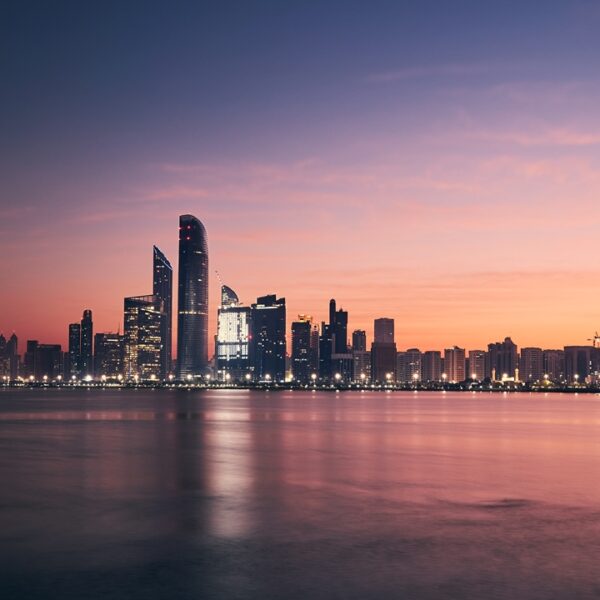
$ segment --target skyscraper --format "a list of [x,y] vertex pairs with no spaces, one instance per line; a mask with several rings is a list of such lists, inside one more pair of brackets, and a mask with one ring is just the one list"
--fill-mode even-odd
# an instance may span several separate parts
[[486,377],[486,352],[483,350],[469,350],[469,370],[468,377],[477,381],[483,381]]
[[165,317],[162,299],[152,295],[129,297],[124,299],[124,370],[126,379],[159,379],[161,374],[162,322]]
[[123,375],[124,366],[123,368],[124,351],[123,336],[118,333],[96,333],[94,337],[94,360],[95,376],[97,380],[103,377],[111,379],[117,378]]
[[93,330],[92,311],[88,309],[84,310],[81,322],[81,344],[80,365],[79,369],[81,377],[93,376]]
[[405,382],[412,383],[420,382],[422,378],[422,354],[420,350],[416,348],[406,350],[405,355]]
[[487,375],[493,380],[500,380],[518,378],[518,346],[512,341],[510,337],[506,337],[504,341],[490,344],[488,346],[488,371]]
[[257,302],[252,305],[252,327],[253,331],[252,342],[255,379],[276,382],[282,382],[285,378],[286,338],[286,311],[285,298],[277,299],[276,295],[268,295],[257,298]]
[[422,360],[422,380],[425,382],[439,382],[441,379],[441,353],[438,351],[427,351],[423,353]]
[[163,253],[155,246],[153,246],[153,295],[161,299],[163,303],[165,317],[162,324],[161,339],[162,346],[161,353],[161,379],[165,379],[171,371],[172,365],[172,271],[171,265]]
[[394,319],[388,318],[379,318],[374,320],[374,342],[379,343],[394,343]]
[[533,347],[525,347],[521,349],[519,365],[519,376],[522,381],[529,382],[538,382],[543,380],[544,371],[543,352],[541,348]]
[[229,379],[241,381],[252,372],[252,367],[250,343],[251,339],[251,309],[240,304],[237,294],[229,286],[221,285],[221,302],[218,310],[215,356],[218,378],[224,381]]
[[311,320],[303,315],[299,315],[298,320],[292,323],[291,330],[291,336],[292,348],[291,357],[292,373],[294,380],[300,383],[309,383],[311,372]]
[[565,359],[564,350],[552,349],[543,350],[543,361],[544,375],[547,375],[549,380],[556,383],[564,381],[565,365]]
[[374,325],[375,339],[371,347],[371,378],[373,382],[378,382],[383,383],[396,381],[397,371],[397,354],[396,345],[394,341],[394,320],[389,318],[380,318],[374,320]]
[[367,348],[366,343],[366,332],[363,330],[355,330],[352,334],[352,349],[355,351],[366,351]]
[[444,367],[448,382],[455,383],[461,382],[465,380],[465,368],[466,364],[465,357],[465,350],[456,346],[452,347],[454,348],[445,349],[444,354]]
[[179,379],[185,379],[188,375],[195,376],[204,374],[208,365],[208,250],[206,232],[202,223],[193,215],[181,215],[179,222],[179,260],[178,283],[178,330],[177,353],[177,374]]
[[566,346],[564,349],[565,379],[568,384],[577,383],[581,384],[585,383],[586,379],[592,372],[592,365],[595,348],[592,346]]
[[6,353],[8,357],[9,361],[10,375],[11,380],[16,380],[19,375],[19,364],[18,343],[18,339],[15,333],[13,333],[7,342],[6,349]]
[[68,362],[69,372],[65,374],[70,377],[80,378],[81,354],[81,323],[73,323],[69,324],[68,335]]

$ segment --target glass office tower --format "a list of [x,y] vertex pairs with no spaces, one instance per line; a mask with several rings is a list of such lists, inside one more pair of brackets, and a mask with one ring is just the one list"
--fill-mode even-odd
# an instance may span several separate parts
[[179,260],[178,283],[178,330],[177,353],[177,375],[179,379],[185,379],[189,376],[196,376],[205,374],[208,364],[208,252],[206,232],[202,223],[193,215],[181,215],[179,223]]

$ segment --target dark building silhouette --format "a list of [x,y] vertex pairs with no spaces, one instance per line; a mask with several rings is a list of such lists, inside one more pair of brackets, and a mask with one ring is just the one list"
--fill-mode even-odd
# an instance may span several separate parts
[[6,354],[8,358],[9,362],[10,376],[11,380],[16,380],[19,375],[19,366],[20,358],[18,352],[18,338],[14,332],[7,342],[6,347]]
[[242,306],[237,295],[229,286],[221,285],[221,304],[218,310],[215,358],[218,378],[223,381],[231,380],[236,381],[244,381],[247,375],[251,375],[253,370],[251,351],[252,316],[250,307]]
[[306,383],[310,382],[311,368],[311,320],[299,315],[299,320],[292,323],[291,328],[291,341],[292,345],[291,358],[291,362],[292,374],[295,381],[302,383]]
[[63,354],[60,344],[41,344],[36,340],[27,340],[27,347],[24,359],[25,365],[25,377],[33,377],[36,381],[41,381],[45,379],[51,380],[63,375]]
[[319,338],[319,378],[326,381],[330,380],[332,376],[332,366],[331,362],[333,338],[332,328],[330,324],[323,322],[321,324],[321,332]]
[[398,381],[409,383],[416,383],[421,381],[422,377],[422,354],[420,350],[416,348],[405,350],[404,355],[404,369],[401,374],[398,368],[396,375]]
[[366,332],[363,330],[355,330],[352,334],[352,349],[355,351],[366,351],[367,349],[366,336]]
[[345,375],[348,380],[352,376],[348,371],[347,363],[352,364],[352,355],[348,351],[347,327],[348,319],[348,315],[347,311],[336,309],[336,303],[335,299],[331,299],[329,305],[329,323],[322,322],[321,327],[321,334],[319,340],[319,377],[323,380],[328,381],[333,380],[336,373],[341,376]]
[[486,352],[483,350],[476,350],[470,350],[468,354],[468,366],[467,377],[476,381],[483,381],[486,377]]
[[124,298],[124,374],[127,379],[158,380],[161,374],[162,324],[165,317],[163,300],[153,295],[140,296]]
[[466,362],[465,349],[456,346],[444,350],[444,372],[446,376],[446,381],[453,383],[463,382],[466,378]]
[[188,375],[196,376],[205,374],[208,364],[208,251],[206,231],[203,224],[193,215],[181,215],[179,222],[179,259],[178,282],[178,330],[177,353],[177,377],[184,380]]
[[348,313],[342,309],[336,310],[336,301],[333,299],[330,300],[329,311],[330,319],[329,323],[331,332],[333,346],[332,347],[332,353],[337,354],[343,354],[347,353],[347,333]]
[[518,375],[518,346],[512,341],[510,337],[506,337],[503,342],[492,343],[488,345],[488,365],[487,376],[494,380],[501,380],[507,378],[516,378]]
[[319,369],[319,329],[318,325],[312,325],[311,331],[310,354],[310,365],[311,375],[314,374],[318,375]]
[[555,383],[563,382],[565,378],[565,355],[564,350],[556,349],[547,349],[543,351],[543,364],[544,376],[547,376],[548,380]]
[[376,383],[382,383],[395,382],[397,375],[397,367],[398,355],[394,338],[394,320],[390,318],[380,318],[374,320],[374,341],[371,346],[371,380]]
[[93,376],[93,330],[92,311],[88,309],[83,311],[83,317],[81,321],[81,345],[80,366],[79,368],[81,377]]
[[392,383],[396,381],[397,363],[397,352],[395,343],[377,342],[373,342],[371,349],[371,378],[374,383]]
[[104,377],[111,379],[115,379],[123,375],[124,369],[124,344],[123,335],[116,333],[96,333],[94,337],[94,349],[95,347],[94,361],[95,375],[96,379]]
[[533,347],[525,347],[521,349],[519,364],[519,377],[522,381],[530,383],[542,381],[544,374],[544,368],[543,351],[541,348]]
[[371,358],[370,353],[367,349],[366,331],[362,330],[355,330],[352,334],[352,355],[353,359],[352,380],[359,383],[364,383],[371,380]]
[[161,371],[160,375],[161,379],[166,379],[172,368],[172,294],[173,290],[172,269],[171,265],[163,253],[155,246],[153,246],[153,295],[161,299],[163,303],[165,317],[162,324],[161,339],[162,346],[161,351]]
[[69,325],[68,334],[68,372],[65,372],[65,375],[70,378],[74,377],[79,379],[80,375],[81,355],[81,323],[73,323]]
[[394,330],[394,319],[388,318],[380,318],[374,320],[374,343],[395,343]]
[[422,381],[430,383],[441,381],[441,376],[442,370],[441,363],[442,363],[440,351],[425,351],[422,356]]
[[282,382],[285,378],[286,352],[286,311],[285,298],[277,299],[276,295],[269,295],[257,298],[257,302],[252,305],[252,350],[254,365],[254,378],[260,381],[269,380],[275,382]]
[[565,377],[567,384],[579,383],[584,384],[588,376],[593,372],[593,361],[596,349],[592,346],[565,346],[564,351]]

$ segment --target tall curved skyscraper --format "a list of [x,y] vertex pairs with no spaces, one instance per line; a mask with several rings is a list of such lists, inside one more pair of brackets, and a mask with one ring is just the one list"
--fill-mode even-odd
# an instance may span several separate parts
[[179,256],[178,279],[178,328],[177,351],[177,374],[179,379],[184,379],[189,375],[195,376],[205,374],[208,364],[208,249],[205,229],[200,220],[191,215],[181,215],[179,221]]

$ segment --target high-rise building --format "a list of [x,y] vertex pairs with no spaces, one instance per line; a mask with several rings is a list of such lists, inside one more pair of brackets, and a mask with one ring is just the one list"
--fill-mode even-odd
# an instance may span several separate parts
[[203,375],[208,367],[208,250],[206,232],[203,224],[193,215],[181,215],[179,221],[179,260],[178,283],[178,330],[177,353],[177,374],[179,379],[185,379],[188,375],[193,376]]
[[442,371],[441,364],[441,353],[438,351],[427,351],[423,353],[422,360],[422,380],[425,382],[437,382],[441,381],[441,375]]
[[0,334],[0,376],[4,381],[6,377],[10,378],[10,363],[6,352],[7,346],[7,342],[5,336],[2,334]]
[[486,377],[486,352],[483,350],[470,350],[468,355],[469,365],[468,377],[477,381],[483,381]]
[[564,350],[554,349],[548,349],[543,351],[543,364],[544,376],[547,376],[548,380],[555,383],[563,382],[565,378],[565,361]]
[[565,373],[566,382],[570,384],[575,383],[583,384],[586,380],[593,370],[593,357],[595,349],[593,346],[566,346],[564,349]]
[[374,320],[374,343],[395,343],[394,332],[394,319],[388,318],[379,318]]
[[257,302],[252,305],[252,343],[255,380],[264,381],[281,382],[285,380],[286,347],[286,311],[285,298],[277,299],[276,295],[268,295],[257,298]]
[[96,333],[94,337],[94,347],[95,351],[94,358],[95,377],[98,379],[105,377],[109,379],[115,379],[123,375],[124,367],[124,336],[118,333]]
[[367,345],[366,332],[363,330],[355,330],[352,334],[353,375],[352,376],[354,382],[360,383],[364,383],[371,380],[371,358],[370,353],[367,349]]
[[311,349],[311,320],[306,318],[304,315],[299,315],[298,320],[292,323],[291,328],[291,340],[292,344],[291,361],[291,366],[293,379],[300,383],[307,383],[310,381],[311,369],[311,361],[310,357]]
[[161,371],[162,330],[162,323],[165,317],[164,308],[162,300],[154,295],[141,296],[124,298],[124,372],[126,379],[156,380],[160,379]]
[[543,380],[544,372],[543,352],[541,348],[533,347],[525,347],[521,349],[519,365],[519,376],[520,380],[528,383],[539,382]]
[[69,324],[68,333],[68,363],[69,367],[68,372],[64,374],[70,378],[74,377],[79,378],[80,377],[81,355],[81,323],[74,323]]
[[330,323],[332,338],[332,353],[339,354],[347,354],[347,333],[348,313],[342,309],[336,310],[336,301],[331,298],[329,311],[330,315]]
[[506,337],[503,342],[492,343],[488,345],[488,371],[487,376],[496,381],[510,379],[518,379],[518,346],[512,341],[510,337]]
[[352,349],[355,351],[367,351],[366,332],[363,330],[355,330],[352,334]]
[[405,382],[410,383],[416,383],[422,381],[422,354],[420,350],[416,348],[406,350],[404,354],[405,356],[404,372]]
[[319,329],[318,325],[312,325],[311,331],[310,346],[310,364],[311,376],[316,373],[318,376],[319,368]]
[[92,311],[88,309],[84,310],[81,322],[81,339],[80,362],[79,370],[81,377],[93,376],[93,330]]
[[172,290],[173,286],[172,279],[172,268],[170,263],[162,252],[155,246],[153,246],[153,295],[161,299],[163,303],[165,316],[162,326],[161,337],[162,348],[161,351],[161,379],[166,379],[172,369]]
[[321,332],[319,338],[319,377],[321,380],[328,381],[332,378],[332,368],[331,359],[333,352],[332,346],[333,340],[332,328],[330,324],[323,322],[321,324]]
[[398,351],[396,355],[396,381],[399,383],[405,383],[407,380],[407,376],[406,361],[407,359],[405,351]]
[[371,380],[375,383],[394,383],[396,380],[396,366],[397,352],[395,343],[377,342],[373,342],[371,348]]
[[11,380],[16,380],[19,375],[19,366],[20,358],[18,352],[18,339],[15,333],[13,333],[7,342],[6,347],[6,353],[8,357],[9,361],[10,375]]
[[25,354],[25,377],[33,377],[36,381],[41,381],[45,379],[51,380],[63,375],[63,354],[60,344],[41,344],[36,340],[27,340],[27,350]]
[[455,383],[461,382],[465,380],[465,350],[456,346],[452,347],[454,348],[445,349],[444,354],[444,367],[446,376],[448,382]]
[[374,341],[371,346],[371,380],[375,383],[384,383],[395,382],[397,377],[397,352],[396,345],[394,341],[394,320],[390,318],[379,318],[374,320]]
[[247,375],[251,375],[253,369],[251,353],[251,308],[242,306],[237,295],[229,286],[221,285],[221,304],[218,310],[215,357],[217,374],[218,379],[222,381],[232,380],[237,381],[244,381]]

